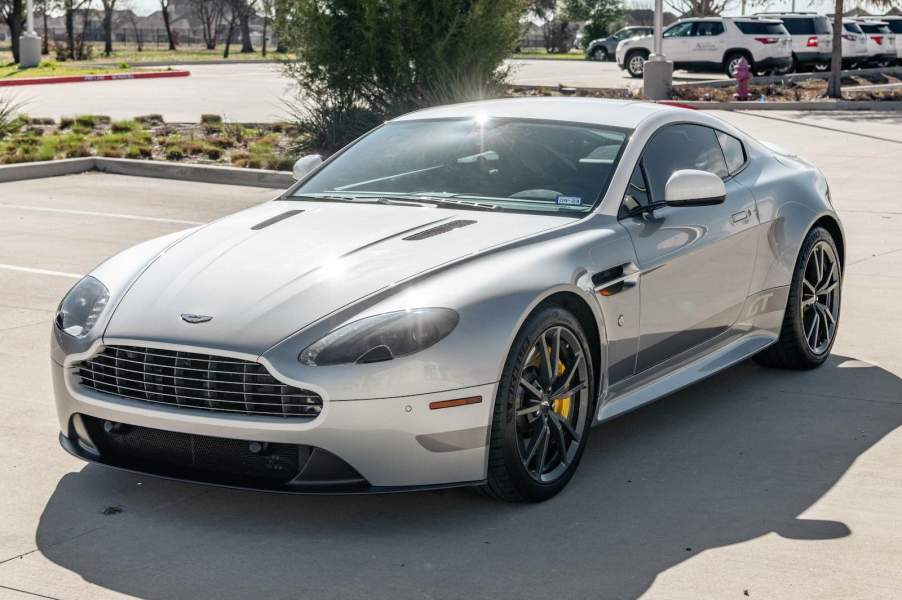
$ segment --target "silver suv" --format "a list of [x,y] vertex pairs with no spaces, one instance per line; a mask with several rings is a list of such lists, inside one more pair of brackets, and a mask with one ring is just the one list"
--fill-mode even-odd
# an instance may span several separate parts
[[[754,17],[708,17],[679,20],[663,31],[663,51],[667,58],[673,61],[675,69],[715,72],[723,72],[732,77],[743,57],[757,75],[775,71],[784,71],[792,65],[792,56],[790,35],[780,20]],[[618,65],[633,77],[642,77],[644,64],[653,49],[653,36],[623,40],[617,45],[616,57]]]

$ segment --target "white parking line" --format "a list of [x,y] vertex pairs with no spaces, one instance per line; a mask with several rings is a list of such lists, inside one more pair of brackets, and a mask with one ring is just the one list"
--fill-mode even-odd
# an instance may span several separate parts
[[79,274],[42,269],[4,264],[0,264],[0,270],[5,270],[37,274],[70,278],[75,279],[81,279],[84,275]]
[[54,208],[0,203],[0,209],[4,208],[18,210],[25,210],[80,215],[135,220],[188,225],[201,225],[205,223],[201,222],[144,216],[118,213],[98,212],[69,209]]

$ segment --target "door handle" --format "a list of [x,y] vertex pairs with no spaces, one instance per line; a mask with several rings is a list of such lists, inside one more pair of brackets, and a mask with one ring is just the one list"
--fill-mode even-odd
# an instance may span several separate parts
[[751,209],[748,209],[735,213],[731,216],[731,220],[733,224],[747,223],[751,215]]

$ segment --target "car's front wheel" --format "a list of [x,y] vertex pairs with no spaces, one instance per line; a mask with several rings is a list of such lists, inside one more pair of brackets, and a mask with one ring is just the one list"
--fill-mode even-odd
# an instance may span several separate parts
[[604,61],[608,60],[608,55],[606,50],[603,46],[595,48],[591,53],[592,60],[599,61]]
[[624,61],[627,72],[631,77],[640,78],[643,76],[644,68],[644,63],[646,62],[648,55],[646,52],[639,50],[634,50],[627,54]]
[[754,357],[756,361],[764,366],[795,369],[809,369],[819,366],[827,359],[834,343],[840,318],[842,267],[835,241],[827,230],[817,227],[807,234],[796,264],[779,339],[776,343]]
[[548,499],[563,489],[573,475],[586,445],[594,413],[594,383],[593,362],[586,337],[579,323],[571,313],[557,306],[550,306],[531,316],[518,334],[505,364],[495,403],[491,433],[487,481],[482,490],[491,496],[508,501],[535,502]]

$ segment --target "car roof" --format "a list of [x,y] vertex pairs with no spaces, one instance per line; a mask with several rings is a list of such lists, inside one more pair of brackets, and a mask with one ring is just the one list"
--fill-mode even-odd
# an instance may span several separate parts
[[670,111],[679,111],[683,109],[643,101],[590,98],[536,97],[532,98],[511,98],[481,101],[434,107],[408,113],[392,121],[408,121],[434,119],[467,118],[482,115],[489,118],[531,119],[585,124],[634,129],[644,120],[652,115]]

